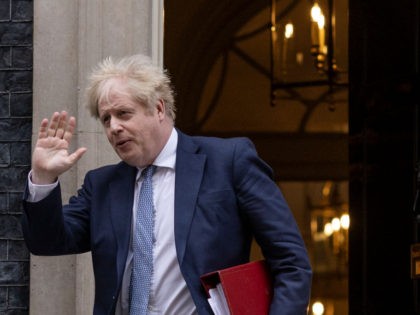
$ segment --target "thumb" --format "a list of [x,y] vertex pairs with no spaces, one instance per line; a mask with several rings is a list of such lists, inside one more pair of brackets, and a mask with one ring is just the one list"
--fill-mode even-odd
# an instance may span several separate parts
[[83,155],[87,150],[87,148],[83,147],[82,147],[78,149],[70,155],[69,156],[69,160],[72,165],[74,165]]

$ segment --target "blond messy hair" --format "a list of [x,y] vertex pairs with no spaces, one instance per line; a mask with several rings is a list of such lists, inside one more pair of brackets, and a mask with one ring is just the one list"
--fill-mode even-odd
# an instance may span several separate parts
[[139,54],[122,58],[115,61],[110,57],[108,57],[98,64],[89,77],[89,82],[86,91],[87,106],[92,116],[99,119],[98,104],[103,100],[108,99],[112,86],[112,79],[123,79],[127,85],[128,96],[134,101],[151,110],[155,107],[156,103],[161,99],[164,103],[166,114],[174,121],[176,116],[175,112],[174,95],[169,76],[165,70],[152,64],[151,59],[144,55]]

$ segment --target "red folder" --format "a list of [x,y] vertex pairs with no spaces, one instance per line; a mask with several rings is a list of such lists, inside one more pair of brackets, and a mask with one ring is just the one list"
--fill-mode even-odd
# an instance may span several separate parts
[[271,277],[267,266],[265,260],[260,260],[209,273],[201,276],[201,282],[209,297],[209,289],[213,288],[219,283],[221,283],[231,315],[268,315],[273,292]]

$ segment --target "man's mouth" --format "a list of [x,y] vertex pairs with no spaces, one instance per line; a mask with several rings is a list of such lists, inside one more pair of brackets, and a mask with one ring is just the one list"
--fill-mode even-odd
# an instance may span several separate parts
[[128,140],[120,140],[116,142],[116,147],[122,147],[130,141]]

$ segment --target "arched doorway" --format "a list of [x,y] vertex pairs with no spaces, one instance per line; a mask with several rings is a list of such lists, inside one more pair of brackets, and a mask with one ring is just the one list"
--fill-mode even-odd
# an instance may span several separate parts
[[[190,1],[181,4],[170,1],[165,1],[164,63],[171,75],[177,92],[177,127],[190,134],[211,135],[224,137],[245,136],[253,140],[259,153],[272,167],[277,181],[294,213],[308,248],[314,270],[314,276],[311,303],[320,302],[324,305],[324,314],[337,314],[344,315],[348,313],[348,232],[346,224],[340,226],[340,218],[345,221],[348,210],[348,92],[346,86],[332,90],[330,85],[315,84],[288,86],[277,90],[277,96],[274,106],[271,92],[270,23],[271,1],[245,1],[241,0],[217,1]],[[279,23],[295,19],[297,25],[307,25],[310,30],[310,10],[313,2],[302,1],[277,1]],[[340,10],[342,27],[347,27],[347,21],[342,21],[342,16],[346,16],[347,1],[338,1]],[[342,53],[343,72],[345,77],[347,62],[347,53]],[[347,38],[344,34],[336,44],[347,45]],[[327,230],[337,219],[339,223],[331,231]],[[258,248],[253,253],[254,258],[259,257]],[[346,47],[340,47],[342,52],[348,52]],[[305,66],[312,67],[312,60]]]

